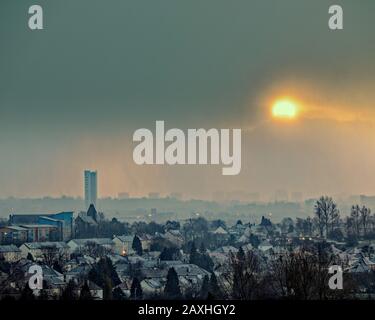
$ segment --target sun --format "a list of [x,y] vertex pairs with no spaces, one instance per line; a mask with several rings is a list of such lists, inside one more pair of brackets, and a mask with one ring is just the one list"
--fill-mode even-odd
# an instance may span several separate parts
[[283,100],[278,100],[273,104],[272,109],[272,116],[276,118],[291,119],[293,119],[297,117],[298,111],[298,107],[296,103],[288,99],[281,99]]

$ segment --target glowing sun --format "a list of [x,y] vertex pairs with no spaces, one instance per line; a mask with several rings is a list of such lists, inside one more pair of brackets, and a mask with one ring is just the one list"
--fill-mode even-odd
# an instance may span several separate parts
[[296,103],[288,99],[281,99],[283,100],[278,100],[273,104],[272,109],[272,116],[276,118],[291,119],[293,119],[297,117],[298,111],[298,107]]

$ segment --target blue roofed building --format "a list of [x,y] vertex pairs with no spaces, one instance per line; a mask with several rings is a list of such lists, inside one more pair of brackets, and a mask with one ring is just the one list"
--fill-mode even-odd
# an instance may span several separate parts
[[67,241],[71,239],[73,234],[73,212],[60,212],[53,214],[11,214],[9,218],[9,225],[21,225],[24,227],[28,225],[37,225],[50,226],[57,230],[57,239],[52,240],[59,241]]

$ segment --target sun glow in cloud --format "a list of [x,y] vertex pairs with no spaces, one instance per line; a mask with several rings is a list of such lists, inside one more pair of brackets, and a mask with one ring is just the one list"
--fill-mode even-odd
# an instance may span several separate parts
[[298,106],[296,103],[289,99],[283,99],[275,101],[272,107],[272,115],[274,118],[293,119],[297,117],[298,113]]

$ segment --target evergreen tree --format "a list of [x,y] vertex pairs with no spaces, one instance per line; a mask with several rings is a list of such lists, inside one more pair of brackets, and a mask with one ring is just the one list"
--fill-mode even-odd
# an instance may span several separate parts
[[170,268],[167,275],[167,281],[165,287],[164,292],[167,298],[172,299],[177,299],[181,298],[181,291],[180,289],[178,276],[174,268]]
[[132,282],[130,293],[130,298],[133,299],[142,299],[143,295],[143,292],[141,287],[140,282],[138,278],[134,278]]
[[111,261],[108,257],[106,257],[99,260],[90,271],[88,276],[89,280],[93,282],[97,285],[103,289],[103,294],[105,299],[111,298],[112,292],[112,288],[116,286],[121,283],[121,282]]
[[11,272],[11,264],[5,261],[4,257],[0,257],[0,271],[8,274]]
[[165,261],[172,260],[171,254],[170,254],[171,252],[167,249],[169,248],[164,248],[159,257],[161,261]]
[[[208,254],[207,253],[197,252],[194,242],[191,247],[189,262],[190,264],[194,264],[208,271],[212,272],[214,264],[212,260]],[[201,245],[201,250],[205,252],[205,248],[204,246],[202,247]]]
[[34,259],[31,253],[29,252],[27,255],[26,259],[30,261],[34,262]]
[[111,279],[107,276],[104,278],[103,289],[103,298],[106,300],[112,300],[113,298],[112,294],[112,290],[113,288]]
[[199,252],[202,254],[205,254],[207,251],[203,241],[200,246]]
[[77,297],[76,296],[75,291],[76,287],[74,281],[72,280],[70,280],[67,285],[67,286],[63,292],[61,298],[61,300],[67,301],[70,300],[76,300]]
[[217,299],[221,299],[222,297],[221,290],[218,284],[217,278],[214,272],[211,274],[209,285],[209,293],[213,298]]
[[45,290],[44,288],[46,288],[46,285],[47,284],[43,284],[43,288],[43,289],[40,290],[38,297],[38,300],[44,301],[49,300],[49,297],[46,289]]
[[174,260],[178,260],[181,258],[181,254],[178,248],[174,247],[168,247],[170,248],[165,247],[161,253],[159,257],[162,261]]
[[245,258],[245,253],[243,249],[241,248],[243,247],[240,247],[237,253],[237,258],[239,261],[243,261]]
[[121,301],[126,300],[126,296],[123,292],[119,287],[118,287],[113,290],[113,300]]
[[259,248],[258,247],[261,242],[258,236],[257,236],[253,234],[251,234],[250,237],[249,241],[251,245],[255,248]]
[[138,236],[136,235],[135,235],[133,240],[132,247],[133,249],[137,254],[141,256],[143,253],[142,243],[141,242]]
[[32,290],[30,288],[28,284],[29,283],[27,283],[21,293],[20,300],[27,301],[35,300],[35,297]]
[[207,299],[209,291],[209,281],[210,281],[208,276],[206,275],[205,275],[203,280],[199,295],[200,299]]
[[206,253],[206,254],[201,255],[201,263],[197,266],[199,266],[207,271],[212,272],[214,267],[214,264],[210,256]]
[[196,249],[195,241],[191,241],[190,250],[190,254],[193,254],[197,252],[197,247]]
[[199,259],[197,250],[194,242],[193,241],[190,249],[189,263],[193,264],[197,264],[196,263]]
[[82,286],[80,294],[79,300],[92,300],[93,298],[92,296],[87,282],[84,282],[86,283]]
[[52,268],[58,272],[62,274],[63,274],[63,269],[61,265],[58,261],[54,261]]

